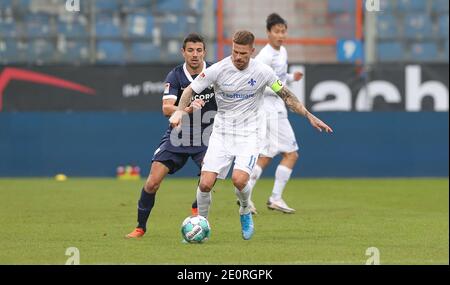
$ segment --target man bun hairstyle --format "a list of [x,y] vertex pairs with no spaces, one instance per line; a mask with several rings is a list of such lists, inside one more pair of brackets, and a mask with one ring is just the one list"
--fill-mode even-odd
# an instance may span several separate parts
[[269,15],[266,20],[266,27],[267,31],[270,31],[272,27],[278,24],[282,24],[283,25],[287,28],[287,23],[280,15],[276,13],[273,13]]

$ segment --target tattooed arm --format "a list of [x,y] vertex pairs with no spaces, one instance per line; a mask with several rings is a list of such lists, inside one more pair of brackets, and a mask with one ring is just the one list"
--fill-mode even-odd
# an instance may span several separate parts
[[287,87],[283,86],[276,94],[281,97],[288,107],[290,109],[294,112],[301,115],[305,116],[310,122],[312,126],[320,131],[324,130],[328,133],[333,131],[329,126],[309,112],[306,108],[298,99]]
[[184,89],[181,97],[178,104],[178,109],[176,110],[180,111],[184,110],[187,106],[188,107],[192,99],[193,93],[194,93],[193,90],[190,85]]
[[183,113],[183,112],[187,112],[190,113],[196,110],[196,109],[200,109],[204,106],[205,102],[203,100],[199,99],[195,100],[191,102],[194,92],[191,86],[189,84],[189,86],[185,88],[180,99],[176,110],[172,115],[169,120],[169,121],[172,126],[172,127],[176,127],[180,126]]

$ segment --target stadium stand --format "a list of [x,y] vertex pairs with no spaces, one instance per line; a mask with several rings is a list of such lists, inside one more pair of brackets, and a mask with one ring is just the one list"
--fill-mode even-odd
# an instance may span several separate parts
[[89,44],[87,40],[68,40],[64,38],[60,38],[57,45],[58,49],[58,61],[62,63],[79,65],[80,64],[89,62]]
[[379,61],[400,61],[405,60],[419,62],[433,62],[441,60],[448,60],[449,18],[449,2],[445,0],[392,0],[390,1],[382,1],[381,12],[377,14],[377,56]]
[[377,47],[378,47],[378,59],[381,61],[394,61],[403,60],[407,59],[407,55],[401,43],[400,43],[396,41],[389,41],[387,42],[380,42]]
[[125,62],[125,47],[123,42],[119,41],[103,40],[99,40],[97,46],[97,62],[100,63],[112,64],[114,63],[121,64]]
[[383,39],[393,39],[398,37],[399,33],[398,26],[399,28],[399,26],[396,19],[393,14],[385,13],[384,14],[379,16],[377,20],[377,30],[378,38]]
[[153,23],[154,21],[153,16],[149,15],[141,14],[129,14],[127,17],[127,32],[128,36],[133,37],[151,37],[153,32],[154,25]]
[[68,13],[59,0],[0,0],[0,63],[5,64],[18,63],[51,64],[59,63],[66,64],[95,63],[120,64],[128,62],[174,62],[180,59],[179,54],[180,42],[185,35],[190,32],[200,32],[201,23],[201,17],[197,17],[202,11],[203,0],[175,1],[140,0],[95,0],[82,3],[82,9],[78,14]]
[[[0,63],[37,63],[41,64],[70,63],[116,63],[120,64],[128,62],[177,62],[180,58],[179,51],[182,39],[189,32],[204,32],[206,25],[214,24],[217,1],[205,11],[205,0],[189,0],[185,1],[165,0],[92,0],[83,5],[82,11],[75,14],[67,12],[59,0],[0,0]],[[449,0],[391,0],[381,2],[381,11],[375,14],[376,21],[375,38],[376,61],[401,61],[405,60],[422,62],[427,61],[448,60],[449,22]],[[357,7],[354,0],[319,0],[315,1],[291,0],[282,2],[277,11],[288,19],[290,38],[322,38],[353,39],[355,35],[355,15]],[[224,37],[228,39],[237,28],[246,28],[252,30],[258,38],[265,38],[264,17],[272,11],[271,0],[260,0],[255,10],[255,1],[224,0],[223,13]],[[287,46],[291,61],[304,62],[336,62],[336,46],[315,46],[292,44]],[[214,26],[206,36],[210,54],[214,54],[217,37]],[[214,15],[212,22],[205,23],[205,14]]]

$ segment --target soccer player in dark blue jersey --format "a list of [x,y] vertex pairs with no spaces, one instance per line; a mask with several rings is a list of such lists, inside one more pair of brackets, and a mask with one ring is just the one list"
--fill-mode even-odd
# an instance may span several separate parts
[[[175,173],[184,166],[189,157],[196,163],[200,170],[207,147],[207,143],[217,108],[212,85],[200,94],[196,94],[190,104],[185,110],[189,115],[189,123],[180,130],[174,130],[169,126],[153,156],[150,172],[142,191],[138,204],[138,224],[134,231],[125,236],[129,238],[141,238],[145,233],[148,218],[155,202],[155,195],[166,175]],[[169,117],[177,110],[177,106],[184,89],[200,74],[211,65],[203,60],[206,53],[204,39],[199,34],[189,34],[184,40],[182,50],[185,63],[177,66],[166,77],[162,109],[165,116]],[[192,213],[197,215],[197,204],[195,200],[192,206]]]

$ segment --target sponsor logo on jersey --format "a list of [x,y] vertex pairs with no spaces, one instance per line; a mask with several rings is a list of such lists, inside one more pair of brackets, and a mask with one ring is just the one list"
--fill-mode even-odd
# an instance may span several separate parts
[[206,102],[205,103],[209,102],[210,99],[214,97],[215,93],[210,93],[206,94],[196,94],[192,97],[191,101],[193,101],[197,99],[201,99]]
[[255,96],[255,93],[247,94],[240,94],[236,93],[230,94],[225,93],[224,96],[228,98],[235,99],[247,99],[251,98]]

